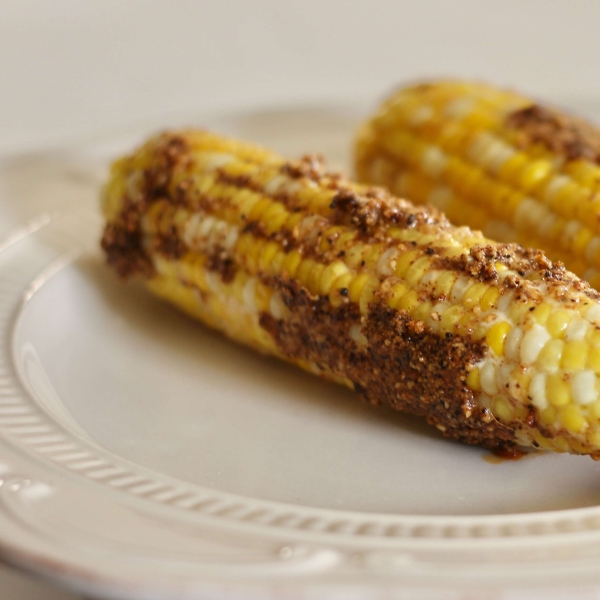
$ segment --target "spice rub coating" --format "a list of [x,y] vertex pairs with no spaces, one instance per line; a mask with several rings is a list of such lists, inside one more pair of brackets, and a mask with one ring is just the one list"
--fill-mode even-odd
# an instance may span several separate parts
[[583,387],[591,373],[569,371],[562,382],[559,410],[550,405],[539,389],[546,384],[545,365],[537,366],[537,356],[552,335],[543,326],[553,315],[563,337],[572,319],[578,342],[600,324],[584,315],[599,312],[597,292],[541,252],[514,244],[498,244],[465,227],[455,227],[435,208],[414,205],[379,188],[355,184],[338,173],[330,173],[317,155],[289,162],[262,151],[255,157],[250,146],[193,131],[159,135],[134,154],[118,162],[105,193],[106,226],[102,244],[109,263],[123,276],[139,275],[152,290],[230,336],[354,388],[370,403],[420,415],[450,438],[509,452],[521,445],[552,447],[554,437],[560,439],[555,448],[600,455],[593,444],[592,400]]

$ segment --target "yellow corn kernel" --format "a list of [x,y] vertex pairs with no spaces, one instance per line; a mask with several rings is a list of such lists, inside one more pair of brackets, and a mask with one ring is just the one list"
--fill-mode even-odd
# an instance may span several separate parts
[[460,306],[451,306],[445,310],[442,316],[439,326],[442,333],[453,333],[459,321],[464,313],[464,309]]
[[549,406],[541,412],[540,417],[542,422],[547,426],[553,426],[557,419],[558,415],[558,411],[556,407],[552,406]]
[[319,288],[322,295],[327,295],[335,281],[341,276],[349,272],[348,268],[342,261],[336,261],[327,266],[324,270],[321,276]]
[[401,283],[396,283],[389,292],[388,297],[388,304],[391,308],[396,309],[398,308],[399,301],[406,292],[408,288],[407,284]]
[[479,282],[472,285],[465,293],[462,300],[463,304],[467,307],[470,307],[480,302],[481,299],[486,292],[488,290],[489,286],[483,283]]
[[479,304],[482,311],[486,311],[491,309],[495,307],[497,301],[500,295],[500,291],[497,287],[493,286],[488,289],[482,297]]
[[347,265],[352,269],[358,269],[364,266],[364,260],[367,253],[370,249],[368,245],[361,243],[356,242],[349,248],[346,251],[345,257]]
[[588,349],[586,368],[592,370],[597,374],[600,374],[600,347],[592,347]]
[[510,423],[514,418],[514,410],[512,406],[508,403],[506,399],[501,396],[498,396],[494,398],[492,406],[492,411],[497,418],[501,421],[505,423]]
[[359,308],[362,314],[368,314],[368,305],[372,302],[375,297],[375,294],[380,282],[378,277],[373,277],[369,278],[363,287],[359,300]]
[[532,312],[534,318],[539,325],[546,325],[548,319],[553,310],[552,306],[548,304],[544,303],[537,306]]
[[567,452],[571,449],[571,445],[567,439],[563,436],[559,436],[553,439],[555,451],[560,452]]
[[300,264],[297,270],[295,277],[303,286],[308,288],[309,280],[311,274],[313,270],[317,264],[313,259],[304,259]]
[[432,304],[429,302],[422,302],[415,307],[411,313],[411,314],[415,319],[420,321],[425,322],[430,315],[432,311]]
[[425,256],[416,260],[411,266],[406,273],[405,278],[409,285],[413,286],[417,285],[425,273],[429,270],[431,264],[431,260]]
[[571,396],[569,386],[564,380],[561,374],[549,374],[547,378],[546,393],[548,399],[551,404],[558,407],[566,406],[567,404],[571,403]]
[[275,255],[279,252],[280,248],[278,244],[274,242],[268,242],[265,246],[259,258],[258,263],[258,268],[260,272],[267,273],[271,272],[271,264]]
[[361,297],[362,291],[366,283],[371,277],[368,273],[359,273],[353,280],[350,284],[348,288],[348,296],[352,302],[358,303]]
[[584,427],[586,423],[580,407],[571,403],[570,405],[564,407],[560,412],[560,420],[562,425],[569,431],[573,433],[579,433]]
[[536,363],[539,368],[547,373],[556,371],[561,363],[562,355],[565,343],[561,340],[557,339],[550,339],[543,347],[538,356]]
[[410,312],[419,304],[419,297],[416,291],[411,289],[406,292],[400,299],[398,303],[398,308],[405,311]]
[[348,272],[337,278],[333,283],[329,291],[330,301],[334,307],[340,306],[343,303],[348,300],[349,293],[348,288],[357,275],[352,272]]
[[550,335],[555,338],[559,338],[563,337],[565,331],[571,320],[571,313],[563,309],[558,309],[549,316],[547,321],[546,326]]
[[421,254],[421,252],[417,250],[412,250],[400,254],[396,262],[396,275],[401,278],[405,277],[406,273],[413,262],[416,261]]
[[588,352],[588,344],[582,340],[574,340],[565,343],[562,355],[561,366],[563,369],[568,370],[575,371],[583,369],[586,365]]
[[436,280],[434,291],[435,296],[439,298],[445,298],[450,292],[455,282],[456,282],[457,276],[453,271],[447,271],[441,273]]
[[549,161],[541,159],[539,160],[530,161],[520,173],[519,180],[519,186],[522,191],[528,193],[535,188],[543,184],[551,174],[553,169],[552,165]]
[[589,412],[590,416],[598,420],[600,420],[600,400],[596,400],[596,401],[592,403],[589,407]]
[[291,279],[295,277],[299,266],[302,261],[302,254],[298,250],[294,250],[287,254],[283,264],[283,272],[287,274]]
[[467,377],[466,383],[469,388],[474,391],[481,391],[480,378],[480,372],[478,367],[473,367],[469,373]]
[[273,202],[270,198],[263,198],[254,204],[251,209],[247,216],[249,221],[255,221],[259,220],[264,213],[272,206]]
[[320,294],[320,284],[322,275],[327,266],[321,263],[316,263],[313,267],[309,274],[307,284],[308,289],[314,294]]
[[504,346],[506,338],[512,327],[507,321],[499,321],[489,328],[486,335],[486,341],[488,345],[496,355],[500,357],[504,355]]
[[250,271],[254,272],[258,271],[258,262],[261,255],[267,243],[265,240],[259,239],[254,239],[253,243],[250,248],[245,258],[248,268]]
[[272,293],[272,290],[260,282],[257,282],[255,290],[255,299],[257,307],[259,312],[268,312],[270,307],[270,301]]

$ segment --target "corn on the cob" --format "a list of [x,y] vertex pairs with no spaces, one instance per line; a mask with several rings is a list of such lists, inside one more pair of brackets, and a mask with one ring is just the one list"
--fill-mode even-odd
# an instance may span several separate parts
[[356,148],[356,168],[359,181],[388,186],[392,191],[419,203],[430,203],[442,209],[453,223],[482,230],[485,235],[497,240],[542,248],[551,259],[563,261],[568,268],[600,290],[600,132],[584,122],[538,105],[529,99],[482,84],[457,82],[434,82],[405,88],[393,95],[361,130]]
[[454,228],[438,210],[416,207],[379,189],[360,186],[324,169],[315,156],[287,162],[266,150],[202,132],[184,131],[159,135],[131,155],[116,162],[103,194],[103,208],[107,221],[102,243],[109,262],[123,276],[138,274],[152,291],[235,339],[356,389],[370,402],[421,415],[449,437],[499,450],[528,446],[600,456],[600,294],[539,252],[490,241],[466,227]]

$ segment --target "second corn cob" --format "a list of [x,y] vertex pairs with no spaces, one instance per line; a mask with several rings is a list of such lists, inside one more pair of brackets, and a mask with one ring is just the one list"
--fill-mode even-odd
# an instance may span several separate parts
[[406,196],[419,203],[430,203],[442,209],[453,223],[468,225],[494,239],[542,248],[552,259],[563,261],[568,268],[600,290],[600,132],[587,123],[535,103],[526,97],[478,83],[442,81],[402,88],[388,100],[362,129],[356,147],[356,167],[359,180],[387,186],[395,193]]
[[308,370],[356,389],[370,402],[421,415],[447,436],[502,451],[522,445],[600,456],[600,299],[594,290],[537,251],[492,242],[465,227],[455,228],[436,210],[416,207],[379,189],[356,185],[336,174],[327,172],[316,157],[290,162],[257,147],[203,132],[183,131],[156,136],[135,152],[115,163],[103,196],[103,208],[107,221],[102,243],[109,262],[122,276],[139,276],[152,291],[236,340],[295,363]]

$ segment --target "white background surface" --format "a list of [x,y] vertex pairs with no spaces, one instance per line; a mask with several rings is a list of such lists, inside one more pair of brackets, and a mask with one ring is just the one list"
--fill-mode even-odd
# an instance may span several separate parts
[[[170,115],[216,108],[239,108],[280,103],[297,104],[316,99],[373,98],[374,102],[400,81],[443,75],[481,78],[524,90],[541,97],[600,99],[600,37],[597,32],[600,21],[600,2],[593,0],[372,0],[368,1],[316,0],[219,0],[190,1],[114,0],[1,0],[0,9],[0,155],[20,153],[164,115],[165,126]],[[73,596],[4,569],[0,573],[1,600],[66,599]]]

